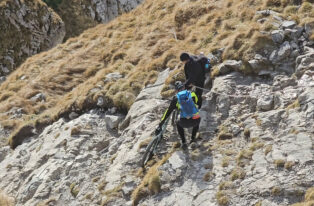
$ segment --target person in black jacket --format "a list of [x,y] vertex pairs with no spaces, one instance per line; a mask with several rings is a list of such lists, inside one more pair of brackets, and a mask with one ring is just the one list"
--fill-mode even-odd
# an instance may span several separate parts
[[[208,60],[206,57],[198,57],[190,55],[187,53],[182,53],[180,56],[180,60],[185,63],[184,69],[186,80],[186,81],[185,85],[187,89],[190,89],[193,85],[199,87],[203,88],[204,87],[205,77],[206,70],[203,65],[206,65]],[[196,88],[195,92],[198,98],[198,102],[197,104],[199,109],[201,108],[202,104],[202,96],[203,90],[199,88]],[[207,66],[210,67],[210,65]]]
[[[193,127],[191,139],[190,143],[194,142],[195,140],[196,135],[199,129],[200,120],[201,120],[198,109],[195,105],[196,105],[198,101],[198,99],[197,95],[193,92],[188,92],[190,93],[194,103],[193,102],[192,107],[194,107],[194,111],[192,116],[188,118],[185,118],[182,112],[181,106],[178,100],[178,99],[177,95],[174,96],[168,108],[165,112],[163,116],[159,125],[155,131],[156,136],[160,132],[165,121],[170,115],[174,109],[178,108],[180,112],[180,118],[177,122],[177,129],[181,139],[181,143],[182,148],[186,148],[187,147],[184,132],[184,128],[188,128]],[[178,93],[186,91],[182,82],[178,81],[175,83],[175,87],[177,92]]]

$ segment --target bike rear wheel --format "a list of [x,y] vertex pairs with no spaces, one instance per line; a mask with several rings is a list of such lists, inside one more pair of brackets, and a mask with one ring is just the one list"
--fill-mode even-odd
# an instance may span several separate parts
[[158,142],[158,138],[154,138],[148,145],[142,159],[141,164],[143,168],[144,168],[147,162],[152,158],[155,147],[156,149],[156,145]]

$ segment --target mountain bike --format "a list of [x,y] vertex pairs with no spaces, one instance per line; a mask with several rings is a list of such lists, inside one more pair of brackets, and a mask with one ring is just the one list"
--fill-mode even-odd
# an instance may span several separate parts
[[169,121],[170,117],[168,117],[165,121],[163,125],[162,126],[161,132],[155,136],[147,146],[141,162],[141,166],[144,168],[146,164],[153,156],[156,152],[157,146],[158,146],[160,142],[163,137],[163,135],[166,130],[167,125]]

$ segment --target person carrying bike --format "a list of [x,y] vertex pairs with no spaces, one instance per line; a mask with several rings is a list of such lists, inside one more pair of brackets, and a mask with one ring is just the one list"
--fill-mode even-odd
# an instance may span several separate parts
[[211,65],[210,64],[209,59],[202,55],[201,57],[189,55],[188,53],[182,53],[180,56],[180,60],[185,63],[184,68],[184,69],[186,80],[186,81],[185,85],[186,89],[190,89],[193,85],[201,88],[196,88],[195,93],[197,95],[198,99],[198,109],[200,109],[202,105],[202,95],[203,91],[204,90],[200,89],[204,87],[205,79],[205,74],[209,72],[210,72]]
[[181,148],[187,148],[186,139],[184,133],[184,128],[188,128],[193,127],[191,139],[190,143],[194,142],[197,133],[199,129],[200,120],[201,120],[198,109],[196,105],[198,101],[198,97],[195,93],[185,89],[185,86],[179,81],[175,82],[175,87],[177,94],[173,98],[168,108],[165,112],[162,118],[160,123],[155,132],[156,135],[160,133],[163,125],[174,109],[178,108],[180,112],[180,119],[176,122],[177,126],[177,129],[181,139]]

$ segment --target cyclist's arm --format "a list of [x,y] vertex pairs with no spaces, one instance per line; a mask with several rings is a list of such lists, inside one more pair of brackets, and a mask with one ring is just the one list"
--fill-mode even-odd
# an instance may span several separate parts
[[165,111],[164,115],[163,115],[160,123],[159,126],[162,126],[165,121],[170,115],[174,109],[176,109],[177,100],[176,95],[172,100],[167,110]]
[[186,77],[185,86],[187,86],[191,84],[191,82],[190,78],[186,64],[184,67],[185,79]]
[[191,92],[192,98],[195,104],[197,104],[198,100],[198,98],[196,94],[194,93],[196,92],[192,92],[192,94]]

